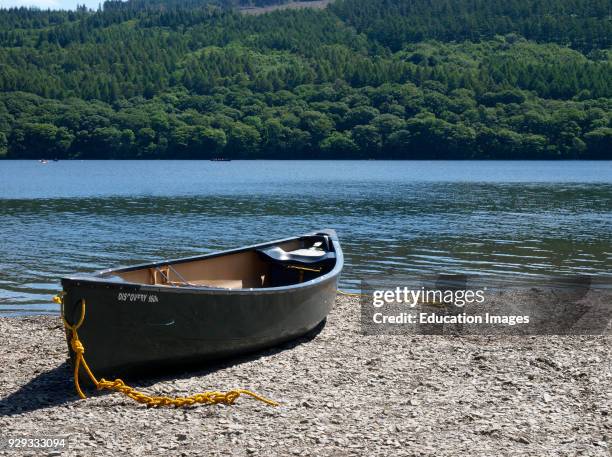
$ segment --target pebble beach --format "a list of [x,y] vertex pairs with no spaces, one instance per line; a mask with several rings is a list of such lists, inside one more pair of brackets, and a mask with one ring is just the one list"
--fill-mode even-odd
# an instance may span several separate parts
[[100,393],[86,385],[90,398],[81,401],[75,393],[63,329],[59,316],[0,318],[3,347],[0,363],[0,438],[67,436],[67,446],[61,450],[0,449],[0,455],[64,455],[71,456],[112,455],[343,456],[546,456],[569,455],[610,457],[612,444],[612,381],[611,336],[521,336],[361,335],[358,298],[340,296],[325,325],[313,335],[277,348],[192,372],[144,380],[134,386],[149,394],[182,396],[208,390],[249,389],[282,403],[275,408],[243,396],[232,406],[221,405],[150,409],[116,393]]

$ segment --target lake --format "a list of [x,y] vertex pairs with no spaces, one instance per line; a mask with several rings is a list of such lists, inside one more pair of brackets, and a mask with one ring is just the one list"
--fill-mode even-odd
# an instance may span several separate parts
[[347,259],[340,286],[351,291],[358,288],[358,280],[369,275],[408,273],[460,273],[525,277],[546,274],[584,274],[612,277],[612,162],[432,161],[64,161],[42,164],[35,161],[0,161],[0,314],[58,313],[50,298],[60,289],[59,280],[62,275],[168,258],[194,255],[298,234],[321,228],[336,228]]

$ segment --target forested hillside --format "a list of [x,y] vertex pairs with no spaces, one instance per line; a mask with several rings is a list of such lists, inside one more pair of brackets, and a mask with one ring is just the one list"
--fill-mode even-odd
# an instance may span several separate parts
[[612,22],[609,0],[337,0],[324,10],[284,10],[256,16],[241,14],[235,7],[284,3],[274,0],[133,0],[105,2],[101,11],[43,11],[28,9],[0,10],[0,156],[11,158],[332,158],[494,158],[507,159],[612,158]]

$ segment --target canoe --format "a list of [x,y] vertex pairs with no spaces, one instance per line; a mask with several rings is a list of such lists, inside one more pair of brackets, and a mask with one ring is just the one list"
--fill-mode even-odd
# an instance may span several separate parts
[[[95,375],[120,377],[197,366],[212,360],[231,357],[275,346],[309,333],[325,320],[335,300],[338,279],[343,266],[343,255],[335,230],[322,230],[304,235],[211,254],[107,270],[85,275],[81,274],[62,278],[63,294],[63,315],[71,326],[80,319],[83,299],[86,304],[86,316],[77,333],[85,348],[87,361]],[[75,355],[70,346],[70,335],[67,331],[69,352],[73,363]]]

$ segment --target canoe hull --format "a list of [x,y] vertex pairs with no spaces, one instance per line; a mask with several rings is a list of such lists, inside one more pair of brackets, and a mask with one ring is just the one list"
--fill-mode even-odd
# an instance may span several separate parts
[[[95,374],[102,377],[123,377],[175,368],[193,367],[211,361],[236,356],[274,346],[306,334],[311,331],[327,317],[335,300],[341,264],[332,273],[318,280],[283,288],[247,290],[233,290],[177,288],[130,284],[119,284],[80,278],[63,278],[62,283],[64,291],[64,314],[69,323],[77,322],[81,311],[81,299],[86,301],[86,314],[78,335],[86,348],[85,358]],[[342,259],[338,245],[334,247],[341,263]]]

